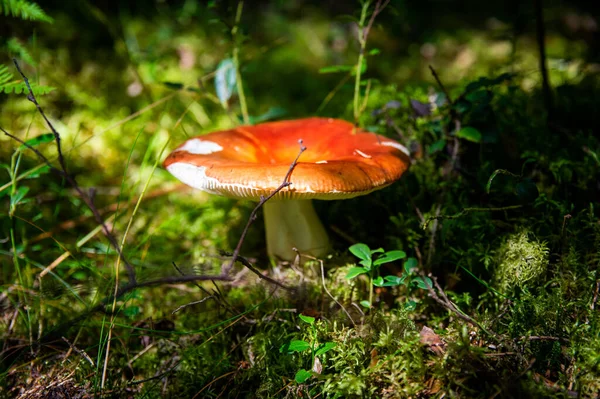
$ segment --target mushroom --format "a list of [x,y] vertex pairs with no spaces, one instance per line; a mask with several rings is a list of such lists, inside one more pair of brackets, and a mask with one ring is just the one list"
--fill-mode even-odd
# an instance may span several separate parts
[[357,129],[350,123],[342,120],[322,118],[307,118],[295,120],[264,123],[252,126],[242,126],[229,130],[215,132],[189,139],[172,152],[164,162],[165,168],[185,184],[207,192],[234,198],[256,200],[269,195],[280,186],[298,152],[298,143],[301,139],[308,149],[300,157],[289,180],[293,183],[279,192],[265,204],[263,209],[266,227],[267,251],[270,256],[285,260],[293,260],[296,254],[293,249],[318,257],[325,255],[329,248],[328,236],[313,207],[311,199],[331,200],[353,198],[385,187],[398,180],[410,164],[409,151],[399,143],[383,136]]

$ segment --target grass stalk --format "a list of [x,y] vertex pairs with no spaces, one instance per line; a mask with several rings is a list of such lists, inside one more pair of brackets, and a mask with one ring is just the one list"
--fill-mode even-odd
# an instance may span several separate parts
[[354,91],[353,108],[355,124],[357,123],[360,116],[360,93],[361,73],[366,46],[365,24],[367,17],[369,8],[371,4],[371,1],[365,1],[362,6],[360,19],[358,26],[358,39],[360,47],[358,60],[356,66]]
[[243,0],[238,3],[235,20],[235,24],[232,30],[232,34],[234,43],[233,54],[233,61],[235,66],[236,76],[236,85],[239,98],[242,116],[244,124],[248,125],[250,122],[247,106],[246,99],[244,94],[242,78],[240,73],[239,56],[240,41],[241,41],[238,37],[239,26],[241,19],[244,1]]

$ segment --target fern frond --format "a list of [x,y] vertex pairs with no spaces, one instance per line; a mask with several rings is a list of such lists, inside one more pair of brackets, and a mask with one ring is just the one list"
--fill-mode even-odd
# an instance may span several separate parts
[[10,16],[24,20],[41,21],[50,23],[54,22],[53,18],[46,14],[38,4],[25,0],[0,0],[0,12],[6,16]]
[[[0,86],[0,93],[5,92],[3,93],[9,94],[13,93],[18,94],[27,93],[28,91],[27,87],[24,82],[20,81],[12,82],[7,84]],[[44,95],[49,93],[56,88],[49,86],[38,85],[32,82],[31,88],[36,96],[40,95]]]
[[[9,94],[13,93],[17,94],[26,93],[27,91],[27,87],[24,81],[20,80],[12,80],[14,75],[10,72],[8,67],[4,65],[0,65],[0,93],[4,93]],[[50,86],[39,85],[35,83],[30,83],[32,91],[36,95],[45,95],[56,89]]]
[[0,64],[0,88],[4,84],[8,82],[13,76],[13,75],[9,70],[7,66]]
[[6,46],[11,56],[15,56],[21,59],[30,65],[37,66],[35,61],[25,46],[19,42],[16,38],[12,37],[7,41]]

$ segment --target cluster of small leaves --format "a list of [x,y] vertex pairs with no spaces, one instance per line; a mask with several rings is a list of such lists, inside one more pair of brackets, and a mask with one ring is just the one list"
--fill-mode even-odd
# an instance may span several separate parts
[[[34,148],[40,145],[54,141],[54,135],[51,133],[45,133],[29,140],[19,146],[13,155],[11,164],[0,164],[0,166],[7,171],[12,181],[17,172],[19,164],[18,159],[23,151],[27,150],[30,146]],[[26,203],[31,200],[26,198],[26,197],[29,192],[29,186],[12,184],[10,185],[6,185],[4,189],[0,189],[0,199],[6,195],[10,195],[9,208],[9,215],[14,215],[18,206]],[[46,165],[27,177],[31,179],[39,178],[42,174],[46,173],[51,169]]]
[[6,16],[10,16],[24,20],[37,21],[41,21],[50,23],[54,22],[53,18],[46,14],[40,6],[36,3],[25,0],[0,0],[0,14],[4,14]]
[[299,317],[302,321],[311,327],[310,332],[311,338],[310,342],[303,340],[292,340],[279,348],[280,353],[291,354],[297,352],[301,353],[310,350],[311,354],[311,361],[312,369],[310,370],[302,369],[298,370],[294,378],[296,382],[300,384],[305,382],[314,375],[321,373],[322,366],[319,357],[331,350],[337,345],[333,342],[325,342],[317,345],[317,331],[314,317],[307,316],[300,314]]
[[[9,94],[13,93],[18,94],[26,93],[28,89],[24,81],[22,80],[13,80],[14,74],[10,72],[8,67],[4,65],[0,65],[0,93],[4,93]],[[56,88],[49,86],[39,85],[30,81],[31,88],[35,95],[44,95],[52,92]]]
[[[379,268],[384,264],[406,258],[406,253],[400,250],[386,251],[382,248],[372,250],[365,244],[359,243],[351,246],[349,249],[351,253],[360,259],[359,264],[363,266],[352,267],[345,276],[349,280],[353,279],[362,274],[368,274],[371,285],[379,287],[392,287],[402,285],[412,284],[420,288],[425,289],[432,287],[432,281],[427,277],[415,276],[415,272],[418,262],[416,258],[408,258],[404,264],[404,274],[400,277],[395,275],[379,276]],[[361,305],[367,308],[371,307],[371,299],[368,301],[361,301]],[[408,307],[414,307],[414,303],[410,303]]]
[[17,38],[13,37],[8,39],[6,43],[6,47],[10,55],[22,60],[29,65],[36,66],[37,64],[33,57],[27,48],[17,39]]

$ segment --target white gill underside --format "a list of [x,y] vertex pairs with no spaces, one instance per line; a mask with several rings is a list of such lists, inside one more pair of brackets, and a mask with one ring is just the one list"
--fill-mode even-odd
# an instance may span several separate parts
[[[207,168],[203,166],[197,166],[181,162],[177,162],[168,166],[167,169],[170,173],[182,182],[194,188],[213,194],[223,195],[230,197],[251,199],[258,200],[261,195],[267,195],[271,192],[265,192],[265,189],[243,184],[222,183],[218,179],[207,176],[206,172]],[[348,192],[333,190],[327,193],[319,192],[314,191],[310,186],[299,189],[294,191],[292,186],[292,190],[284,189],[280,191],[275,199],[299,199],[300,197],[304,199],[325,199],[329,200],[346,199],[366,194],[370,192],[384,187],[378,187],[372,190],[357,192]]]
[[206,167],[202,166],[197,166],[181,162],[177,162],[168,166],[167,169],[170,173],[184,183],[194,188],[199,189],[214,194],[222,195],[226,192],[231,192],[232,196],[241,197],[254,197],[253,191],[259,191],[258,188],[240,184],[234,184],[220,183],[217,179],[206,175]]

